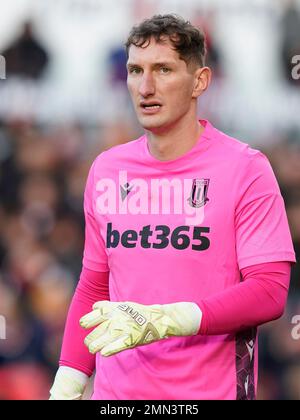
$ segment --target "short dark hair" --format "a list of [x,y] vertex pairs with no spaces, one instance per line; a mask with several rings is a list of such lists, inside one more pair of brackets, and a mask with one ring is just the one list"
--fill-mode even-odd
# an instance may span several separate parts
[[164,15],[154,15],[152,18],[144,20],[141,24],[133,27],[125,44],[127,56],[128,59],[130,46],[134,45],[138,47],[144,47],[148,46],[152,37],[154,38],[156,42],[162,42],[163,37],[168,36],[175,50],[179,53],[180,59],[184,60],[187,64],[194,62],[198,64],[202,67],[205,65],[206,49],[206,42],[204,33],[199,29],[192,25],[189,21],[185,21],[182,17],[174,14],[166,14]]

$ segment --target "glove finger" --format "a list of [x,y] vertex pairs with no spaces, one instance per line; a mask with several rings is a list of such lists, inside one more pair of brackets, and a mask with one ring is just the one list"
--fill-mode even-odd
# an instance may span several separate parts
[[105,315],[109,313],[117,307],[117,306],[121,304],[119,302],[103,301],[97,301],[93,306],[94,311],[95,309],[99,310],[102,315]]
[[91,332],[87,335],[84,341],[84,344],[88,347],[90,347],[91,343],[98,340],[104,335],[105,335],[109,327],[110,322],[106,320],[98,326]]
[[116,302],[104,301],[98,301],[100,302],[96,302],[93,306],[93,311],[84,316],[80,319],[80,325],[84,328],[88,329],[98,325],[108,319],[113,309],[119,305],[120,304]]
[[133,348],[132,342],[130,336],[126,334],[109,343],[103,347],[102,346],[101,355],[107,357],[118,353],[127,349]]
[[80,322],[80,326],[86,329],[88,329],[98,325],[104,322],[104,321],[108,318],[101,314],[102,313],[98,310],[93,310],[93,311],[82,317],[79,322]]
[[88,345],[89,351],[90,353],[95,354],[101,351],[103,347],[104,347],[110,343],[114,340],[114,336],[113,338],[108,330],[107,332],[98,338],[90,342],[89,347]]

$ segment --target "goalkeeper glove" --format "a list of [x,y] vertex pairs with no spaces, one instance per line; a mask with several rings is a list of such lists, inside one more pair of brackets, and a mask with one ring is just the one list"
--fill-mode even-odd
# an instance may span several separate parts
[[93,304],[93,311],[81,318],[80,325],[84,328],[88,329],[97,326],[85,339],[85,344],[93,355],[100,351],[102,356],[109,356],[124,350],[151,343],[166,338],[174,336],[187,336],[196,335],[199,330],[202,317],[202,313],[199,307],[194,303],[188,303],[184,302],[171,304],[159,305],[143,305],[131,302],[116,302],[103,301]]
[[61,366],[58,370],[55,377],[54,383],[50,391],[50,400],[81,400],[83,394],[89,378],[87,375],[82,372],[72,368]]

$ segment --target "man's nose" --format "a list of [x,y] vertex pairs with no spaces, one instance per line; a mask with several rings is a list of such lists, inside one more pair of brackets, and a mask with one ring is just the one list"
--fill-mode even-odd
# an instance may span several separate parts
[[141,96],[145,98],[146,97],[153,95],[154,95],[155,91],[155,82],[153,76],[149,73],[144,73],[139,87],[139,92]]

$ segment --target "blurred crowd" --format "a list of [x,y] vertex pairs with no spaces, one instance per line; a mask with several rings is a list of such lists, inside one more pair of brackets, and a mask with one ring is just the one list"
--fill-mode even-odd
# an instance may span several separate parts
[[[93,160],[105,147],[105,137],[107,137],[107,146],[117,142],[123,142],[131,136],[126,126],[110,128],[105,135],[105,127],[100,130],[77,126],[53,127],[37,126],[31,121],[11,120],[0,123],[0,215],[0,314],[7,319],[6,330],[7,340],[0,340],[0,398],[30,397],[38,390],[37,397],[46,397],[50,378],[57,366],[58,356],[68,306],[80,274],[84,235],[84,222],[82,202],[87,174]],[[32,368],[32,373],[39,372],[34,382],[42,381],[33,392],[31,388],[32,375],[28,375]],[[19,375],[29,386],[18,386],[16,379]]]
[[[54,124],[41,123],[32,118],[6,115],[0,118],[0,315],[5,317],[7,340],[0,339],[0,399],[46,399],[57,366],[67,310],[80,274],[84,238],[83,195],[87,173],[94,158],[103,150],[137,137],[139,133],[136,123],[127,119],[114,121],[107,124],[92,125],[77,121]],[[300,313],[300,265],[293,265],[290,291],[286,313],[280,320],[263,326],[260,330],[260,358],[259,399],[300,399],[300,341],[292,338],[292,317]],[[262,138],[260,148],[269,158],[279,183],[286,205],[291,230],[298,262],[300,250],[300,132],[291,128],[290,132],[279,133],[275,142],[264,145]],[[32,32],[30,24],[26,24],[23,34],[1,54],[7,58],[7,74],[38,82],[43,75],[51,58]],[[290,54],[300,53],[300,15],[288,8],[283,21],[282,64],[282,82],[299,90],[299,84],[290,77]],[[126,84],[126,74],[124,67],[125,58],[123,50],[116,48],[110,52],[108,62],[113,70],[111,74],[112,84]],[[209,61],[218,77],[222,77],[222,57],[207,28],[209,44]]]

